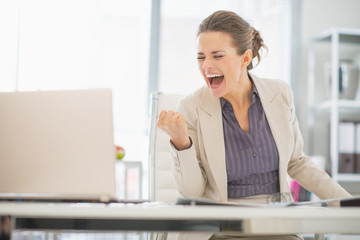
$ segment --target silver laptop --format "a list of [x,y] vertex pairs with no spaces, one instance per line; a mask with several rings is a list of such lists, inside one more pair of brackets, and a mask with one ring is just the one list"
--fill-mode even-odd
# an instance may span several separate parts
[[112,94],[110,89],[47,91],[0,93],[0,199],[34,200],[105,201],[117,200],[115,193],[115,151],[113,137]]

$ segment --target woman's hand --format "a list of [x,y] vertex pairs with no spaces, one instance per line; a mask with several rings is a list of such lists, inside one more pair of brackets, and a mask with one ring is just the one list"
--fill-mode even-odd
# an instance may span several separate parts
[[183,115],[178,112],[162,110],[159,115],[157,126],[168,134],[173,144],[177,149],[178,150],[183,150],[189,148],[191,145],[190,139],[189,137],[187,128],[185,118]]

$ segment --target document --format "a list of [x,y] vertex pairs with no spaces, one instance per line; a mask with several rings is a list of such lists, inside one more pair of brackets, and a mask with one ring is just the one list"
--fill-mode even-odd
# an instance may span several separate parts
[[193,205],[222,206],[226,206],[249,207],[265,208],[274,207],[286,207],[309,206],[323,206],[333,202],[340,202],[340,207],[360,207],[360,195],[356,196],[345,198],[336,198],[314,201],[292,202],[274,202],[263,204],[256,204],[236,202],[218,202],[213,200],[202,198],[179,198],[176,203],[176,205]]

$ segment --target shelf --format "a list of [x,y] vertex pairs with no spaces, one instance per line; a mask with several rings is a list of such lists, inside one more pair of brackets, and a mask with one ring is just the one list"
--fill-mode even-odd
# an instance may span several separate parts
[[360,182],[360,173],[339,173],[337,179],[340,182]]
[[[339,112],[342,113],[356,113],[360,115],[360,101],[358,100],[338,100],[338,104]],[[326,101],[316,104],[312,109],[312,111],[317,112],[329,112],[333,106],[333,102],[329,100],[330,101]]]
[[[316,35],[310,39],[308,59],[308,76],[309,104],[310,102],[308,119],[309,129],[309,148],[311,149],[310,154],[312,154],[312,149],[314,146],[312,137],[314,136],[315,128],[315,124],[316,114],[325,114],[327,119],[319,118],[318,120],[325,124],[329,122],[330,131],[329,132],[329,141],[328,145],[329,157],[331,160],[331,176],[338,182],[351,182],[360,183],[360,173],[338,173],[339,151],[338,147],[339,143],[339,132],[338,128],[341,121],[354,121],[358,122],[360,115],[360,99],[353,100],[345,99],[340,99],[340,94],[335,94],[330,90],[335,90],[338,88],[340,80],[340,70],[338,70],[340,65],[340,55],[341,57],[340,46],[343,48],[342,44],[354,45],[358,48],[360,45],[360,29],[342,28],[330,28]],[[319,80],[316,75],[319,71],[316,71],[316,56],[322,53],[316,50],[315,44],[321,42],[330,44],[330,48],[326,48],[330,51],[331,75],[332,83],[328,90],[329,90],[330,99],[325,101],[316,101],[316,84]]]
[[351,43],[360,43],[360,30],[358,29],[344,28],[333,28],[322,32],[312,38],[312,41],[316,42],[319,41],[330,41],[333,34],[339,34],[340,39],[340,42]]

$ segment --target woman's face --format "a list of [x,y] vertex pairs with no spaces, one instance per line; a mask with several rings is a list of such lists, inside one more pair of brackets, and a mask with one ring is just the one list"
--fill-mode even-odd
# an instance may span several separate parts
[[221,32],[213,32],[204,32],[199,35],[198,40],[198,67],[203,76],[210,91],[213,96],[220,98],[232,93],[240,86],[242,72],[246,72],[246,67],[243,62],[245,56],[237,54],[237,50],[233,45],[233,39],[229,34]]

